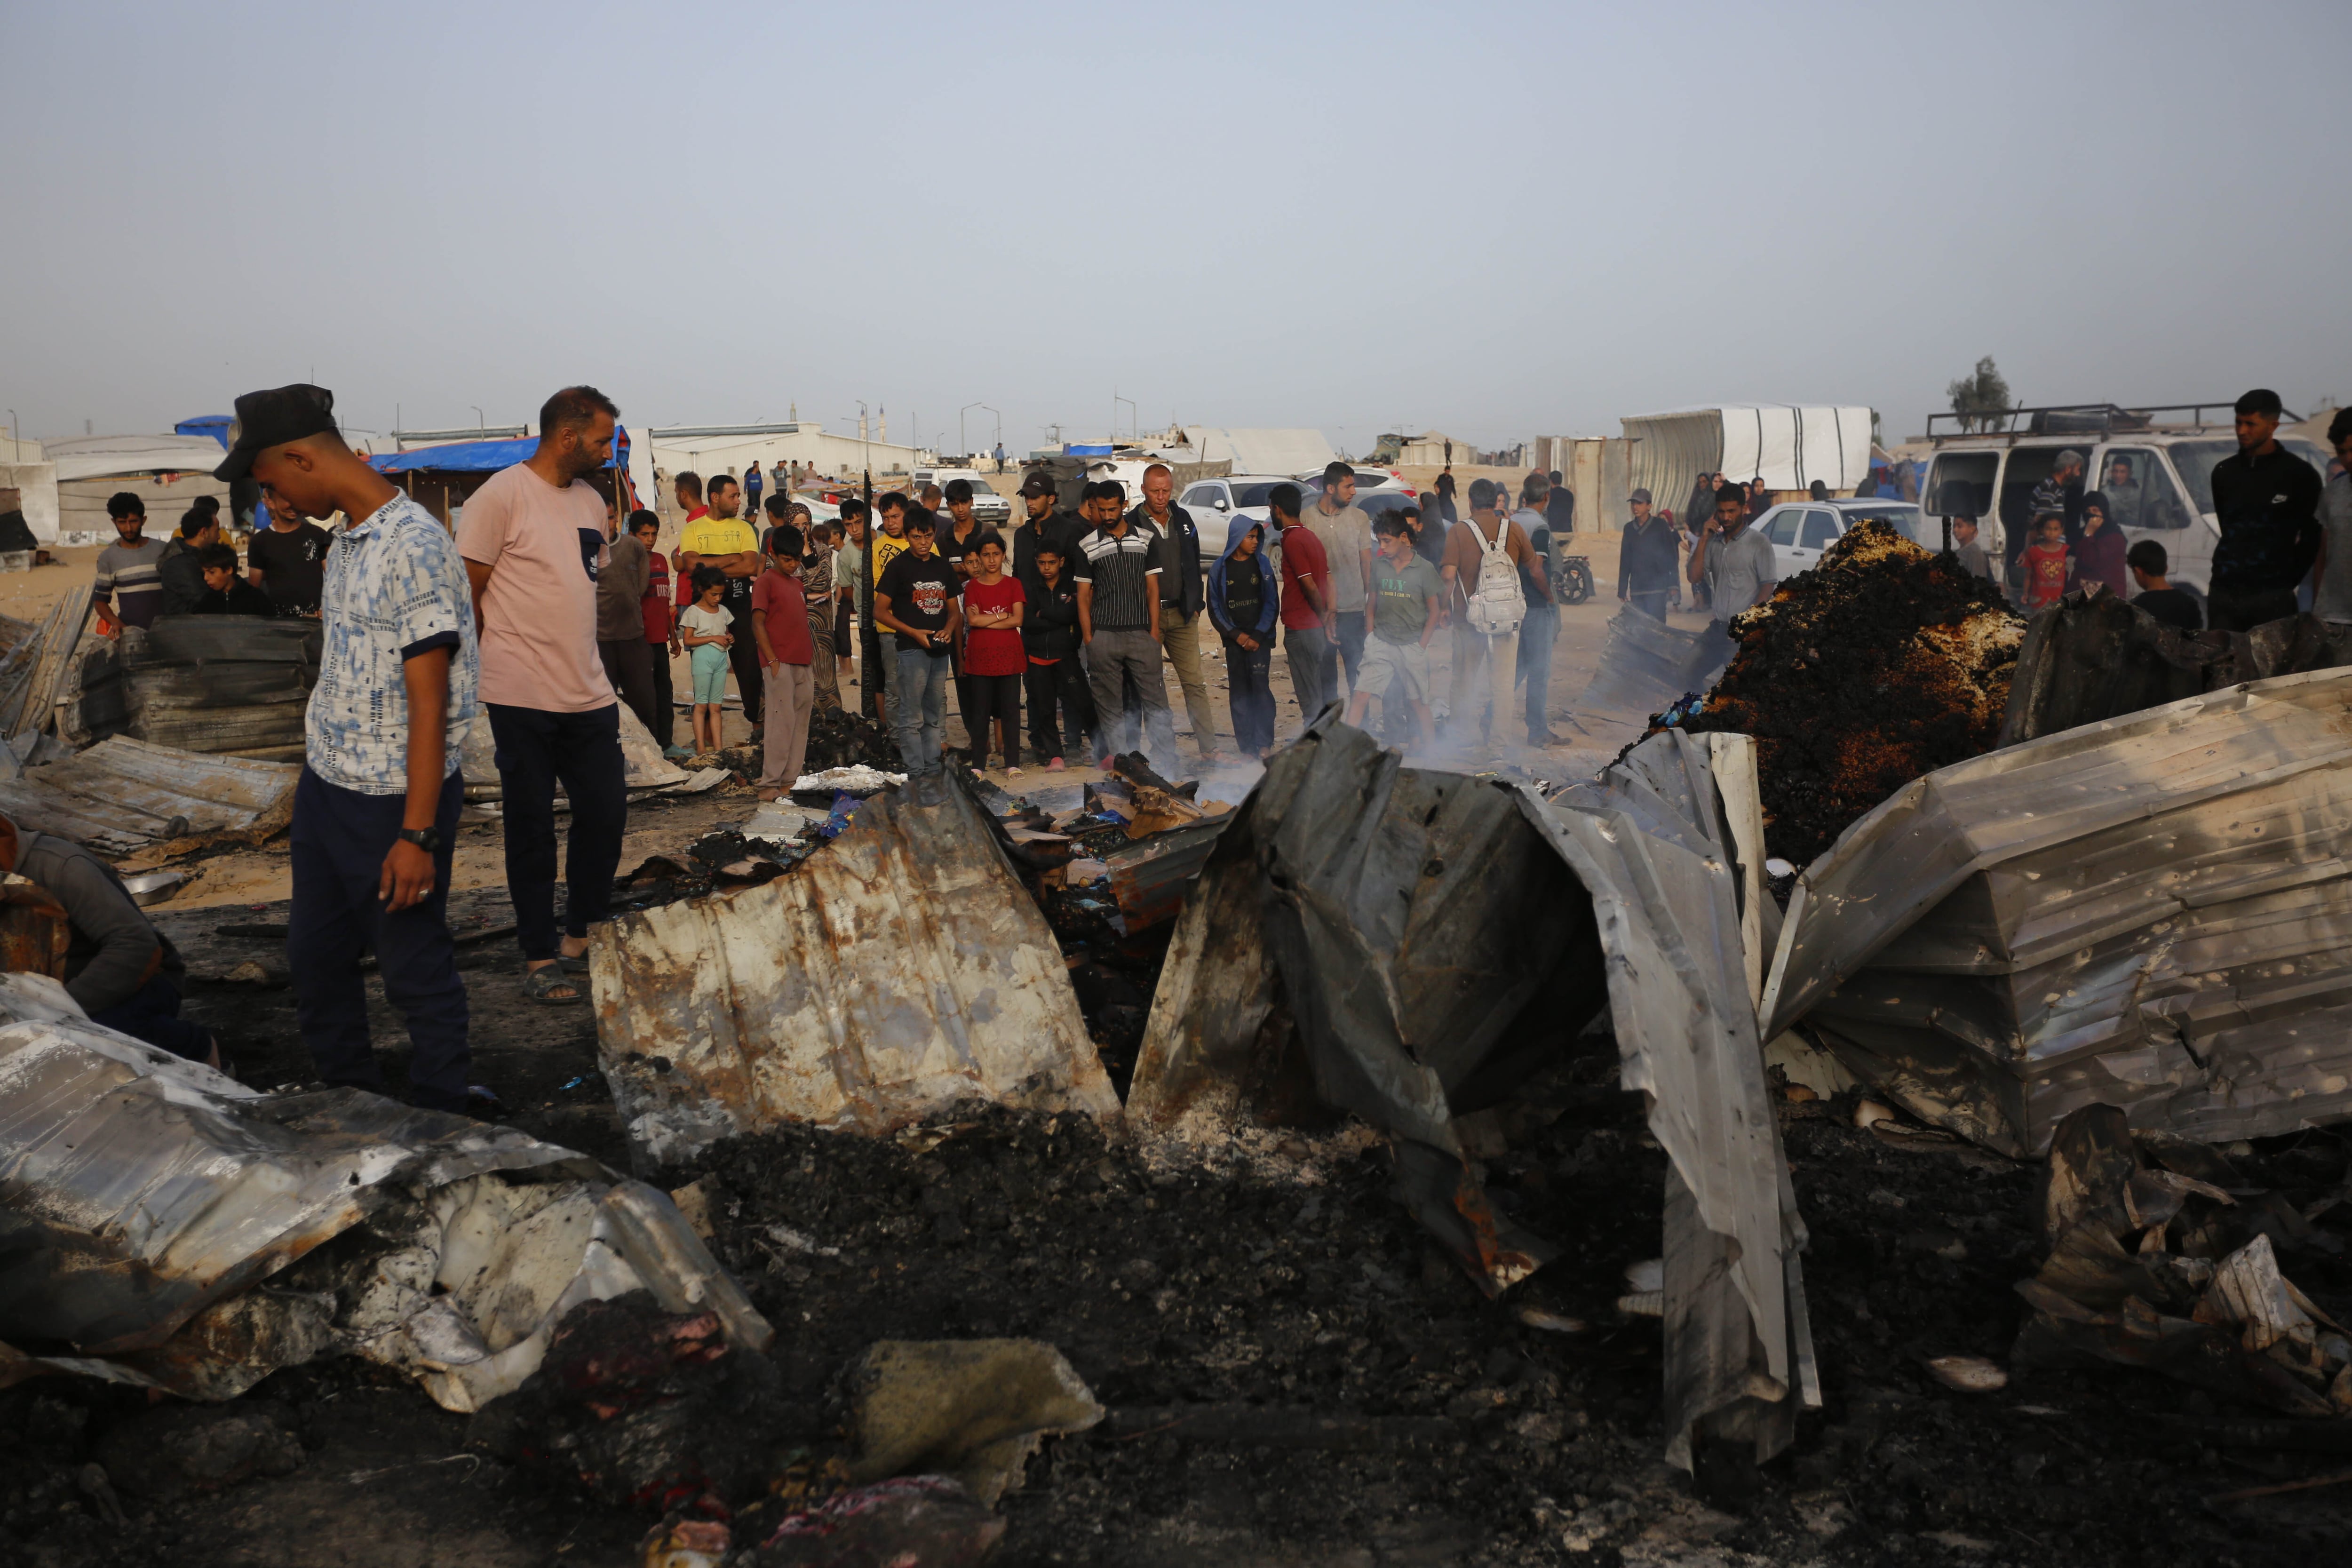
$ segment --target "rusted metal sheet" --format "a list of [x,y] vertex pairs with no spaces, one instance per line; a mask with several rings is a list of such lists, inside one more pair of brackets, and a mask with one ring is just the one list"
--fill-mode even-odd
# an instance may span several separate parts
[[1159,833],[1104,859],[1108,880],[1129,935],[1174,918],[1181,912],[1189,890],[1234,814],[1226,812],[1212,818]]
[[[116,661],[126,732],[142,741],[193,752],[299,763],[303,753],[307,709],[321,651],[321,623],[314,618],[228,616],[174,616],[159,618],[149,628],[126,627],[120,639]],[[93,696],[85,677],[84,701]]]
[[1708,639],[1705,634],[1682,630],[1627,607],[1610,619],[1602,653],[1592,679],[1577,701],[1578,708],[1631,710],[1646,714],[1664,710],[1682,697],[1699,689],[1706,678],[1737,649],[1727,638]]
[[1280,1121],[1308,1077],[1318,1097],[1391,1131],[1403,1200],[1490,1289],[1506,1287],[1549,1255],[1549,1246],[1490,1215],[1451,1121],[1452,1102],[1486,1103],[1555,1057],[1605,1004],[1624,1060],[1624,1083],[1649,1095],[1651,1127],[1670,1157],[1666,1237],[1668,1458],[1688,1467],[1694,1438],[1748,1443],[1768,1458],[1792,1440],[1797,1408],[1820,1404],[1798,1258],[1805,1241],[1764,1080],[1754,1004],[1774,925],[1764,910],[1752,745],[1742,737],[1664,733],[1642,743],[1601,779],[1549,802],[1501,781],[1402,767],[1396,756],[1328,716],[1275,758],[1212,855],[1172,933],[1127,1107],[1132,1123],[1173,1137],[1210,1136],[1234,1121]]
[[2030,742],[1927,774],[1862,818],[1798,879],[1765,999],[1769,1037],[1799,1021],[1855,1073],[1931,1121],[2012,1156],[2040,1153],[2066,1113],[2092,1102],[2123,1107],[2132,1125],[2215,1141],[2274,1134],[2352,1114],[2352,670],[2326,669],[2236,686]]
[[1082,1018],[1054,934],[999,850],[981,811],[959,781],[942,780],[887,792],[865,803],[850,828],[784,877],[621,916],[593,931],[590,956],[601,1060],[637,1160],[649,1165],[682,1157],[723,1136],[793,1120],[882,1132],[967,1097],[1113,1118],[1119,1107]]
[[[772,1331],[664,1196],[577,1153],[502,1127],[412,1108],[353,1089],[268,1096],[89,1021],[54,979],[0,973],[0,1341],[71,1347],[73,1356],[27,1357],[0,1343],[0,1385],[45,1371],[98,1376],[202,1398],[232,1398],[274,1368],[343,1349],[413,1372],[446,1408],[471,1410],[529,1376],[560,1313],[578,1300],[649,1288],[669,1310],[713,1309],[738,1342],[764,1349]],[[365,1218],[380,1232],[378,1254],[304,1256]],[[247,1293],[272,1275],[294,1288]]]
[[0,782],[0,812],[25,827],[64,837],[100,853],[123,854],[158,840],[192,835],[238,835],[258,843],[288,825],[299,768],[295,764],[194,753],[117,736],[69,758],[30,769],[13,781]]
[[5,681],[0,681],[0,735],[5,735],[19,757],[28,754],[30,740],[52,723],[52,708],[89,618],[92,589],[84,584],[67,590],[42,624],[37,640],[17,646],[30,648],[28,659],[9,659]]

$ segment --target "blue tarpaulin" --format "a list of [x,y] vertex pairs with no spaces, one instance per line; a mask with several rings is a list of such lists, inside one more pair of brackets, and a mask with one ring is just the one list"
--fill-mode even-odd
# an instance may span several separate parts
[[229,446],[228,434],[234,416],[227,415],[215,415],[193,417],[180,422],[174,426],[174,434],[186,437],[209,437],[218,441],[225,450]]
[[1069,443],[1065,446],[1065,455],[1076,457],[1108,457],[1113,455],[1114,447],[1109,444],[1089,444]]
[[[536,437],[442,444],[398,453],[371,456],[367,460],[377,471],[388,474],[409,472],[497,472],[527,460],[538,447]],[[627,468],[630,447],[625,427],[615,427],[613,457],[603,467],[620,469],[626,505],[634,510],[637,498]]]

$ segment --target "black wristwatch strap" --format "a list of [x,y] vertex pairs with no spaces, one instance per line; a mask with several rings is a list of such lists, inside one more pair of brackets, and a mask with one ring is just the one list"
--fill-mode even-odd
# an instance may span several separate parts
[[436,827],[428,826],[421,829],[401,829],[397,835],[400,839],[416,846],[430,853],[437,850],[440,846],[440,837]]

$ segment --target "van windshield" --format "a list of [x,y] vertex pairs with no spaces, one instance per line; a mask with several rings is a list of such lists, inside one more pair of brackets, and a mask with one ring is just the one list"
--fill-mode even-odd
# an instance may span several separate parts
[[[2235,440],[2203,440],[2175,443],[2168,450],[2196,510],[2209,514],[2215,512],[2210,475],[2221,461],[2238,451]],[[2302,438],[2282,438],[2280,445],[2305,460],[2324,476],[2331,458],[2312,442]]]

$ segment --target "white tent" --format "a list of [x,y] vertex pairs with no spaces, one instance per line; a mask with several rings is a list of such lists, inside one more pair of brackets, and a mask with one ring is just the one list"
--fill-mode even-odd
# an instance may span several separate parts
[[210,474],[226,456],[220,443],[207,437],[121,435],[46,441],[44,456],[55,465],[58,482],[162,473]]
[[1832,493],[1849,493],[1867,479],[1872,426],[1871,409],[1859,405],[1740,405],[1685,408],[1622,418],[1624,437],[1634,443],[1631,476],[1634,484],[1651,489],[1657,504],[1682,512],[1698,472],[1718,472],[1739,483],[1760,475],[1773,491],[1802,492],[1817,479]]
[[1234,473],[1280,476],[1318,474],[1339,456],[1319,430],[1297,428],[1237,428],[1187,426],[1183,428],[1196,462],[1232,459]]

